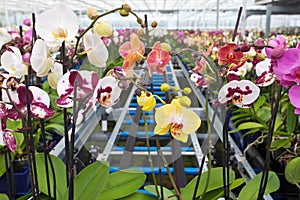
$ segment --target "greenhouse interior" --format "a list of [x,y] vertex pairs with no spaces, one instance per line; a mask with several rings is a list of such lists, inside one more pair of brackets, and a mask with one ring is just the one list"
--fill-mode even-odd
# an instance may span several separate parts
[[1,121],[0,138],[0,200],[84,200],[88,199],[97,200],[236,200],[300,200],[300,1],[299,0],[81,0],[0,0],[0,117]]

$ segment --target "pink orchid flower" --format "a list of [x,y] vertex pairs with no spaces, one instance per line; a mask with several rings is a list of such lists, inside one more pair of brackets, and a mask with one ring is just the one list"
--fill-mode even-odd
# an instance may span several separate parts
[[223,86],[220,90],[218,96],[218,101],[223,104],[232,102],[235,105],[243,108],[250,107],[253,102],[258,98],[260,91],[259,87],[255,85],[255,84],[248,80],[243,80],[237,81],[239,80],[233,80]]
[[145,49],[144,45],[140,40],[138,36],[134,33],[132,33],[130,37],[130,42],[126,42],[122,45],[120,46],[119,51],[120,55],[124,58],[124,62],[123,67],[126,73],[132,70],[136,62],[140,62],[143,57],[144,52],[145,54]]
[[284,54],[286,49],[286,41],[283,35],[277,35],[278,40],[273,40],[269,41],[269,45],[273,47],[274,47],[274,49],[270,48],[266,48],[266,53],[268,57],[273,59],[277,59],[281,58]]
[[154,44],[152,51],[148,54],[147,58],[147,62],[149,69],[149,73],[151,77],[154,69],[158,74],[162,74],[171,58],[169,52],[163,49],[162,50],[161,44],[159,41]]
[[295,114],[300,114],[300,49],[298,48],[293,48],[286,50],[285,54],[279,59],[277,61],[277,66],[274,66],[274,72],[278,78],[280,82],[281,85],[285,87],[291,87],[288,95],[292,104],[292,105],[296,107],[295,112]]

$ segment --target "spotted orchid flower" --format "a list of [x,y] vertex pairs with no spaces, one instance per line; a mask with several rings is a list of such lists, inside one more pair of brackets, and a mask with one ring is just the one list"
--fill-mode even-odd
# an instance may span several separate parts
[[[50,108],[50,99],[47,93],[43,90],[35,86],[29,86],[28,91],[30,107],[30,112],[32,116],[38,119],[46,119],[54,115],[55,111]],[[15,104],[15,107],[11,106],[8,106],[7,113],[7,118],[13,120],[17,120],[21,119],[21,118],[20,114],[24,116],[28,115],[27,114],[27,107],[26,90],[26,86],[23,84],[19,84],[15,91],[9,91],[11,98],[13,102],[11,103]],[[9,98],[4,93],[2,97],[4,101],[9,102]],[[18,110],[14,109],[16,107]]]
[[106,66],[106,62],[108,58],[108,51],[105,45],[102,40],[98,35],[93,33],[90,31],[89,31],[84,35],[83,40],[83,42],[86,53],[87,51],[87,56],[90,63],[97,67],[98,67],[102,68]]
[[144,45],[140,40],[137,34],[133,33],[132,33],[130,37],[130,42],[128,41],[124,43],[124,44],[120,46],[119,51],[120,55],[124,58],[124,62],[123,67],[126,73],[132,70],[133,67],[136,62],[140,62],[142,60],[145,49]]
[[223,104],[232,102],[235,105],[243,108],[250,107],[254,101],[258,98],[260,91],[259,87],[255,85],[255,84],[248,80],[243,80],[237,81],[239,80],[233,80],[223,86],[220,90],[218,96],[218,101]]
[[190,80],[195,83],[196,86],[204,88],[207,88],[209,84],[209,80],[205,76],[204,74],[198,71],[191,70],[190,72],[192,72],[191,76],[190,74]]
[[5,129],[6,130],[0,130],[0,146],[4,146],[8,145],[7,146],[10,151],[15,152],[16,150],[17,144],[16,140],[14,136],[10,131]]
[[[86,71],[86,70],[79,71],[75,70],[72,70],[63,75],[63,76],[58,82],[57,93],[58,91],[59,99],[56,100],[57,105],[64,108],[68,108],[73,106],[74,90],[74,85],[76,80],[77,84],[77,92],[76,99],[81,99],[86,98],[85,101],[87,102],[91,99],[92,93],[94,90],[100,78],[99,77],[95,72]],[[87,98],[85,97],[90,96]]]
[[162,74],[171,58],[169,52],[163,49],[162,50],[161,44],[159,41],[154,44],[152,51],[148,54],[147,58],[147,62],[149,69],[149,75],[152,76],[154,69],[158,74]]
[[94,109],[96,109],[97,103],[99,103],[103,106],[105,107],[109,107],[115,105],[119,100],[120,95],[122,90],[121,89],[118,85],[118,80],[115,78],[111,76],[105,76],[105,77],[101,79],[95,89],[93,96],[93,101],[92,99]]
[[171,134],[174,138],[183,142],[187,142],[188,138],[188,135],[194,132],[200,127],[201,123],[201,121],[199,117],[196,113],[191,110],[186,109],[186,108],[181,105],[178,99],[173,99],[171,103],[172,104],[167,104],[160,107],[156,110],[155,115],[156,126],[154,130],[154,133],[160,135],[165,135],[169,130]]
[[259,86],[265,87],[270,85],[275,81],[276,77],[273,71],[273,68],[271,64],[271,59],[267,58],[265,60],[260,62],[256,64],[255,68],[257,76],[258,76],[256,80],[255,79],[255,84]]
[[48,56],[49,52],[46,42],[40,39],[37,39],[35,43],[32,50],[30,61],[32,68],[37,74],[38,77],[41,77],[48,76],[48,82],[51,87],[55,89],[56,89],[58,80],[62,77],[63,73],[63,65],[57,62],[56,63],[54,58]]
[[77,16],[70,8],[65,5],[61,4],[57,4],[51,9],[45,11],[38,15],[36,19],[36,31],[39,36],[46,41],[49,46],[56,46],[60,45],[64,41],[69,42],[73,40],[78,31],[79,27],[79,20]]
[[11,46],[10,45],[9,50],[8,50],[3,53],[1,57],[1,68],[2,68],[6,71],[12,76],[15,76],[16,78],[20,78],[26,74],[27,72],[27,66],[23,63],[23,59],[20,51],[18,48]]
[[219,49],[218,56],[219,59],[218,62],[221,65],[229,64],[233,63],[238,65],[241,60],[244,57],[243,52],[239,51],[235,51],[236,44],[232,43],[228,43],[227,45]]

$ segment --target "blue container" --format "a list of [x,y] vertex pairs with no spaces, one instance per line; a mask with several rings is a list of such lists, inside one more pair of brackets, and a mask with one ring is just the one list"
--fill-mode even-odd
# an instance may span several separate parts
[[[15,184],[16,194],[18,195],[22,195],[27,194],[31,192],[31,188],[29,172],[29,167],[30,166],[26,165],[24,166],[23,167],[23,171],[21,172],[16,172],[14,173],[15,179]],[[3,193],[8,194],[8,187],[6,173],[9,173],[9,177],[11,177],[11,175],[10,171],[8,171],[1,177],[0,178],[0,193]],[[11,184],[11,181],[10,182]]]

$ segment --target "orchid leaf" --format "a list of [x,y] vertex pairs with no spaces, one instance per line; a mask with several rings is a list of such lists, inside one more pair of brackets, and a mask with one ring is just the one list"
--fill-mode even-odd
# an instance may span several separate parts
[[243,130],[257,128],[265,128],[265,126],[259,123],[255,122],[246,122],[241,124],[237,127],[239,130]]
[[5,194],[0,194],[0,200],[9,200],[8,196]]
[[289,103],[287,111],[287,118],[286,122],[287,132],[290,134],[294,132],[296,125],[297,119],[298,119],[296,114],[294,112],[295,108],[294,107],[291,103]]
[[75,200],[88,199],[95,199],[98,197],[105,186],[109,173],[109,165],[105,162],[101,162],[97,161],[89,165],[85,168],[75,177],[74,182],[74,192],[75,190],[74,198]]
[[109,200],[121,198],[125,197],[133,193],[143,185],[145,180],[146,180],[146,176],[142,171],[138,170],[124,169],[126,170],[122,170],[109,174],[108,179],[105,186],[100,195],[97,199],[100,200]]
[[150,195],[142,193],[136,192],[132,194],[123,198],[119,199],[120,200],[156,200],[158,199]]
[[[53,188],[54,184],[54,182],[53,178],[55,177],[56,181],[55,180],[56,186],[56,191],[57,199],[60,200],[64,199],[63,196],[67,189],[66,186],[66,168],[64,163],[57,157],[53,155],[50,155],[51,161],[53,163],[54,173],[52,172],[51,167],[48,156],[48,167],[49,171],[48,172],[50,179],[51,198],[52,197],[53,197],[54,192]],[[47,195],[48,195],[47,182],[45,164],[44,153],[36,153],[37,174],[39,186],[40,191]]]
[[299,185],[300,183],[300,157],[297,157],[288,162],[287,166],[286,164],[285,173],[285,177],[287,181],[293,184],[298,185],[296,186],[300,189]]
[[[163,188],[163,193],[164,197],[163,199],[173,200],[177,200],[177,197],[173,195],[176,195],[170,190],[164,187]],[[148,185],[144,187],[144,189],[151,193],[155,195],[157,195],[155,187],[155,185]],[[159,185],[158,187],[160,194],[161,197],[160,187]]]
[[[224,187],[213,190],[209,192],[204,195],[203,200],[216,200],[224,195],[224,188],[222,188]],[[238,187],[244,183],[246,179],[244,178],[240,178],[235,180],[230,184],[230,190],[232,190]]]
[[[45,131],[53,130],[57,131],[55,132],[62,136],[64,135],[64,126],[59,124],[49,124],[44,127]],[[39,132],[41,131],[39,128]]]
[[[223,181],[219,181],[221,180],[220,177],[222,177],[223,170],[222,167],[215,167],[217,168],[212,168],[210,174],[208,186],[206,192],[207,192],[223,187]],[[182,198],[184,200],[188,200],[192,199],[196,183],[197,177],[199,176],[197,176],[194,178],[188,183],[186,187],[181,190]],[[208,171],[206,171],[201,174],[200,182],[198,188],[196,197],[198,197],[203,194],[207,179],[208,173]],[[235,174],[233,170],[230,170],[230,178],[229,183],[231,184],[235,178]]]
[[[253,178],[247,183],[245,187],[244,186],[239,194],[238,199],[249,200],[256,200],[258,196],[261,178],[262,178],[262,172],[253,177]],[[268,181],[267,184],[266,189],[264,194],[268,194],[272,192],[276,191],[279,189],[280,183],[279,179],[275,173],[271,171],[269,171]]]
[[263,106],[266,101],[266,100],[265,96],[259,96],[259,98],[255,101],[253,105],[255,112],[257,112],[261,107],[262,106]]
[[277,150],[283,147],[284,148],[289,148],[291,145],[290,139],[288,138],[282,138],[284,139],[274,140],[273,140],[270,147],[272,151]]

